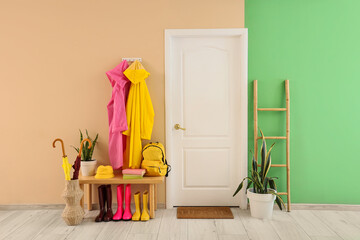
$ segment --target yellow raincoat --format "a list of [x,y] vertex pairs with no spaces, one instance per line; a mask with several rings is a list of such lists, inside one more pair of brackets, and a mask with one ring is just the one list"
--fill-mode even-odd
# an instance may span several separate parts
[[140,168],[142,157],[142,144],[141,140],[146,139],[150,140],[152,132],[154,120],[154,110],[145,80],[150,74],[144,68],[140,62],[137,60],[129,66],[123,73],[131,82],[126,108],[126,113],[128,129],[122,133],[127,136],[127,142],[124,163],[124,168]]

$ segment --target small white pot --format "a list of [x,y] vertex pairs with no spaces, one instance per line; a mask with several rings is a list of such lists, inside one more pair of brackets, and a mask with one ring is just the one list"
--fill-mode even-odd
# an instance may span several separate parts
[[247,196],[249,199],[251,216],[253,217],[266,219],[270,219],[272,218],[274,202],[276,196],[275,196],[271,194],[264,194],[254,193],[252,187],[250,190],[250,187],[247,191]]
[[82,176],[94,176],[95,174],[96,166],[97,162],[94,158],[94,160],[86,161],[82,160],[81,163],[81,170]]

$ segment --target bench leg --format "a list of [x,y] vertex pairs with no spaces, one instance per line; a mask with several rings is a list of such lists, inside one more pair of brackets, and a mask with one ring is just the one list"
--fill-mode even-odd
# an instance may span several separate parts
[[157,184],[155,184],[154,187],[154,201],[155,202],[154,205],[155,203],[154,208],[155,212],[157,209]]
[[80,204],[83,209],[84,209],[84,194],[85,196],[84,188],[84,184],[80,184],[80,188],[84,193],[80,201]]
[[86,184],[88,185],[87,190],[87,208],[90,212],[92,209],[92,184]]
[[154,185],[156,184],[149,184],[149,191],[150,205],[149,203],[150,207],[149,206],[150,210],[150,217],[151,219],[155,218],[155,206],[154,201],[155,203],[154,199],[155,187]]

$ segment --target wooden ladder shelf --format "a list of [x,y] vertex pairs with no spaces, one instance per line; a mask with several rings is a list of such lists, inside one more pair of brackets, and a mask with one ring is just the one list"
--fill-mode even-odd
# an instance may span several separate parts
[[255,158],[257,162],[258,150],[258,140],[262,138],[258,136],[258,111],[286,111],[286,136],[273,136],[265,137],[265,139],[282,139],[286,140],[286,164],[271,164],[272,167],[286,167],[287,183],[287,191],[277,193],[280,195],[287,195],[287,210],[289,213],[291,209],[290,192],[290,99],[289,84],[289,80],[285,80],[286,107],[287,108],[258,108],[257,84],[257,80],[254,80],[254,85],[253,83],[254,89],[254,144]]

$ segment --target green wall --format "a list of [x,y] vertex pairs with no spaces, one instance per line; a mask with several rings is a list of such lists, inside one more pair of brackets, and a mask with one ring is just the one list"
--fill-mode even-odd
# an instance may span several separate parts
[[[249,148],[253,150],[253,80],[258,79],[259,107],[285,107],[284,88],[284,79],[290,79],[291,119],[291,197],[293,203],[331,203],[360,204],[360,158],[356,152],[359,148],[360,96],[360,0],[245,0],[245,25],[249,31]],[[267,136],[285,135],[285,112],[259,112],[259,126]],[[272,159],[273,163],[285,163],[285,140],[277,140],[275,150]],[[271,170],[270,175],[281,177],[278,181],[279,191],[284,191],[286,186],[285,168]]]

